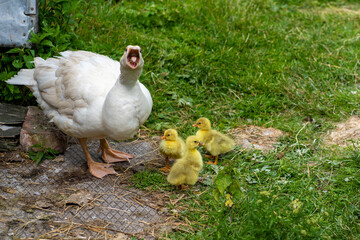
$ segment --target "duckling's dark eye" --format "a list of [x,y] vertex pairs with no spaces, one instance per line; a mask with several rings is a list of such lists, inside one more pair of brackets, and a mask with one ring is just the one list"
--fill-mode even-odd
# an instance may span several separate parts
[[170,136],[170,134],[167,134],[167,136]]
[[194,143],[198,143],[198,141],[194,141]]

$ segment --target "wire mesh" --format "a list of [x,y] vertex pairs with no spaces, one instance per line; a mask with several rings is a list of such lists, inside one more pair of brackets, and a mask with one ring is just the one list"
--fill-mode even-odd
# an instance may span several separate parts
[[[145,197],[146,193],[136,189],[132,189],[121,183],[121,177],[113,175],[107,176],[103,179],[98,179],[90,175],[83,153],[79,145],[72,145],[67,150],[63,158],[57,158],[53,160],[46,160],[38,166],[31,162],[25,163],[11,164],[1,163],[0,168],[0,213],[2,218],[0,222],[0,239],[27,239],[36,238],[61,239],[104,238],[104,234],[108,236],[113,236],[120,232],[130,234],[135,234],[143,231],[151,225],[156,224],[164,220],[164,214],[154,207],[149,205]],[[136,141],[129,143],[110,143],[114,148],[137,156],[129,162],[116,163],[115,168],[118,172],[139,171],[146,167],[147,163],[159,159],[156,147],[151,142],[143,141]],[[101,161],[97,152],[98,142],[94,141],[88,143],[89,152],[95,161]]]

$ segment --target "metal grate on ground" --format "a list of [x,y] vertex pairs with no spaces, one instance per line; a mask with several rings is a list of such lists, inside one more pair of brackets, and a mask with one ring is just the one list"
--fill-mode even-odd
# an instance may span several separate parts
[[[0,188],[1,192],[0,210],[2,221],[0,221],[0,239],[27,239],[36,238],[59,239],[69,239],[74,238],[78,239],[97,238],[102,239],[106,236],[114,236],[118,233],[134,234],[145,231],[149,226],[159,224],[166,218],[160,210],[147,202],[146,192],[134,189],[130,189],[122,183],[122,176],[107,176],[103,179],[97,179],[89,174],[83,153],[79,145],[72,145],[67,150],[63,158],[57,158],[53,160],[46,160],[37,167],[34,163],[6,164],[0,164]],[[129,162],[116,163],[115,168],[119,173],[133,170],[136,171],[144,169],[149,162],[158,161],[159,157],[157,150],[151,142],[143,141],[136,141],[129,143],[111,143],[112,147],[135,155],[137,157]],[[95,161],[100,160],[97,150],[99,141],[88,142],[89,151]]]

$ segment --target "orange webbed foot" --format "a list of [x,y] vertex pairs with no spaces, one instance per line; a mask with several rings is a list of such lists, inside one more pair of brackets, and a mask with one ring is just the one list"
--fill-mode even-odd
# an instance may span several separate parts
[[112,168],[112,164],[107,164],[95,162],[92,162],[88,164],[90,172],[92,175],[98,178],[102,178],[107,175],[110,174],[116,174],[117,176],[117,172]]
[[166,172],[170,172],[170,166],[165,166],[165,167],[158,169],[161,171]]
[[215,158],[214,157],[214,156],[206,154],[204,154],[205,157],[211,159]]
[[101,139],[100,141],[100,145],[98,151],[102,151],[102,155],[101,155],[103,160],[108,163],[112,163],[126,161],[130,162],[129,161],[130,158],[134,158],[135,157],[134,155],[125,153],[111,148],[107,141],[105,139]]
[[218,156],[215,157],[215,162],[210,161],[206,162],[207,164],[216,165],[218,164]]

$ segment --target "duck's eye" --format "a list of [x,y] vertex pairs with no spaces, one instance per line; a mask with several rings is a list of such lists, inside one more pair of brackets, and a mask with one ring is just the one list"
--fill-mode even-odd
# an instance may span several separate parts
[[138,51],[141,53],[141,50]]
[[200,124],[201,124],[201,122],[197,123]]
[[167,136],[170,136],[170,134],[167,134]]
[[194,143],[198,143],[198,141],[194,141]]
[[125,52],[127,52],[127,48],[125,48]]

